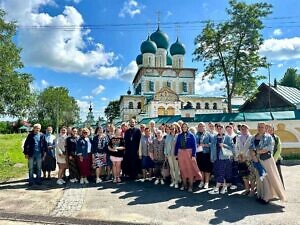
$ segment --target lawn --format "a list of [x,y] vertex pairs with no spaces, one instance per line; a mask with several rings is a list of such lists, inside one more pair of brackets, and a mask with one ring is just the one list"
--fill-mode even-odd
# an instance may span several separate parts
[[2,135],[1,133],[0,138],[0,181],[4,181],[10,179],[8,178],[20,177],[26,174],[27,170],[27,161],[23,155],[23,151],[21,147],[22,141],[26,136],[26,134],[10,134]]

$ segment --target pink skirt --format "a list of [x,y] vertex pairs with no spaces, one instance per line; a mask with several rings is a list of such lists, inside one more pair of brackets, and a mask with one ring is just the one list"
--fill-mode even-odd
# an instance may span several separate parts
[[123,161],[123,157],[120,157],[110,156],[110,160],[113,162],[119,162]]
[[201,180],[203,179],[197,164],[196,160],[192,160],[192,150],[190,149],[179,149],[178,156],[178,161],[181,175],[183,180],[189,179],[191,181]]
[[92,162],[92,158],[90,153],[85,157],[84,156],[83,161],[80,161],[79,157],[77,157],[77,162],[79,169],[81,177],[86,177],[90,176],[91,172]]

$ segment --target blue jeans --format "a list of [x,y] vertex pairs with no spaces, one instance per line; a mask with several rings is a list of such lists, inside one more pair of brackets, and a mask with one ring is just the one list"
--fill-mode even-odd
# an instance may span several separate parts
[[34,173],[36,173],[37,177],[37,182],[40,182],[41,180],[41,176],[42,162],[42,158],[40,154],[36,155],[32,155],[34,156],[28,158],[29,177],[29,181],[31,184],[34,180]]
[[258,172],[259,176],[262,177],[266,172],[264,168],[259,162],[253,162],[255,161],[252,162],[254,167]]

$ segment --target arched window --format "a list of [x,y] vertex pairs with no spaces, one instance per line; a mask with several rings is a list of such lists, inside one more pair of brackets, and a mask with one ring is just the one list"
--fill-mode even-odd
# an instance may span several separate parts
[[133,109],[133,102],[129,102],[129,109]]
[[196,103],[196,109],[201,109],[201,105],[198,101],[198,103]]
[[158,109],[158,116],[162,116],[165,115],[165,108],[162,106],[161,105]]
[[139,109],[141,109],[142,106],[141,102],[138,102],[137,107]]
[[213,103],[213,109],[215,109],[216,111],[217,107],[217,103]]
[[205,105],[205,109],[209,109],[209,103],[206,102]]
[[171,88],[171,84],[168,80],[167,83],[167,87]]

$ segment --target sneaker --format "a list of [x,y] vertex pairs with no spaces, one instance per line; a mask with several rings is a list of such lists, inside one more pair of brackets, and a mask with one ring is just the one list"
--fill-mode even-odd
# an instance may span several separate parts
[[193,188],[191,187],[189,187],[188,190],[188,192],[193,192]]
[[102,182],[101,178],[97,178],[96,180],[96,184],[101,183]]
[[225,186],[226,187],[222,187],[222,190],[221,188],[220,194],[224,194],[227,193],[227,187]]
[[113,183],[117,183],[117,179],[115,177],[113,180]]
[[211,194],[219,194],[219,189],[217,188],[215,188],[213,189],[207,193]]
[[58,185],[63,185],[64,184],[62,179],[58,179],[57,182]]
[[63,179],[61,179],[64,185],[65,183],[67,182]]
[[78,182],[78,179],[76,178],[74,178],[74,183]]
[[89,180],[88,182],[87,178],[84,178],[84,182],[85,184],[89,184]]
[[76,182],[75,179],[74,177],[74,179],[70,179],[70,181],[71,183],[75,183]]
[[201,181],[198,186],[200,188],[202,188],[204,186],[204,182]]
[[177,189],[179,188],[177,187],[179,187],[177,183],[175,183],[174,188]]
[[263,174],[264,175],[260,176],[260,179],[262,182],[267,175],[267,173],[263,173]]
[[237,188],[237,186],[235,185],[231,185],[230,188],[230,190],[236,190]]
[[180,189],[181,191],[185,190],[184,186],[183,185]]
[[160,180],[161,185],[164,185],[165,183],[163,179]]
[[141,182],[145,182],[145,178],[141,178],[140,180]]
[[176,184],[173,182],[168,186],[172,187]]
[[84,184],[84,179],[82,178],[80,178],[80,184]]
[[209,184],[207,183],[205,183],[204,188],[204,189],[208,189],[209,188]]
[[154,183],[155,185],[159,184],[159,179],[156,179]]

